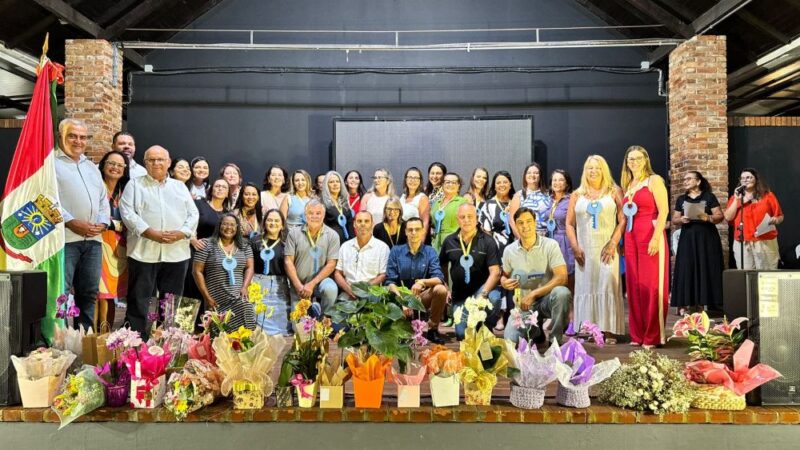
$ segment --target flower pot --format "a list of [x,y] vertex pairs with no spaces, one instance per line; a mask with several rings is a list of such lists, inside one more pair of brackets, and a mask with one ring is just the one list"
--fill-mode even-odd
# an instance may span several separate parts
[[261,409],[264,405],[264,393],[262,389],[258,384],[245,380],[238,380],[233,383],[233,395],[234,409]]
[[106,405],[110,407],[119,407],[124,406],[128,403],[130,388],[129,382],[124,384],[112,385],[105,386],[106,398]]
[[416,408],[420,407],[420,385],[397,385],[398,395],[398,407],[405,408]]
[[381,407],[384,384],[384,377],[368,381],[367,382],[357,378],[353,378],[355,402],[355,406],[359,408],[379,408]]
[[293,407],[293,399],[292,395],[293,387],[291,386],[278,386],[275,388],[276,404],[277,407]]
[[315,382],[298,386],[295,386],[296,394],[298,401],[298,406],[302,408],[309,408],[313,407],[316,402],[316,397],[318,386],[318,384],[315,380]]
[[476,383],[467,383],[464,385],[465,401],[465,405],[489,405],[491,402],[491,397],[494,385],[493,385],[480,389]]
[[456,375],[452,375],[444,377],[436,375],[430,377],[430,385],[433,407],[440,407],[457,406],[459,403],[459,380]]
[[736,411],[745,409],[746,405],[745,395],[737,395],[732,391],[723,385],[705,384],[694,384],[695,397],[691,403],[691,407],[700,409],[719,410],[731,410]]
[[344,390],[342,385],[338,386],[320,386],[319,390],[320,404],[320,408],[333,409],[341,409],[343,405]]
[[511,387],[510,401],[513,406],[524,409],[538,409],[542,407],[545,396],[545,389],[537,389],[528,387],[520,386],[512,382]]
[[34,380],[30,380],[18,377],[17,381],[20,392],[22,403],[24,408],[43,408],[51,406],[56,395],[59,387],[63,382],[64,378],[64,373],[59,376],[49,376]]
[[142,379],[131,379],[130,400],[131,406],[135,408],[155,408],[162,404],[166,389],[166,375],[162,375],[154,380]]
[[558,404],[569,407],[578,408],[585,408],[589,407],[591,403],[588,391],[588,387],[583,387],[569,388],[565,387],[559,383],[556,398]]

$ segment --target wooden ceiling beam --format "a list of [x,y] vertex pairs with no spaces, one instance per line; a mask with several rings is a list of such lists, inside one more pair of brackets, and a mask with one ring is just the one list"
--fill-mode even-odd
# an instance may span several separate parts
[[790,42],[791,38],[778,30],[776,28],[749,12],[741,11],[736,15],[748,24],[752,26],[766,35],[774,39],[782,44],[786,44]]
[[[96,39],[105,31],[102,27],[78,11],[62,0],[33,0],[39,5],[56,16],[90,35]],[[143,68],[145,60],[143,56],[137,52],[132,50],[123,50],[124,57],[137,66]]]

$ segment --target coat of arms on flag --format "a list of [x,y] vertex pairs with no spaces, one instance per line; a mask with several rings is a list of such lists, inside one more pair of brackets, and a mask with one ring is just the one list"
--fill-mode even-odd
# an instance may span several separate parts
[[50,199],[41,194],[33,201],[29,201],[2,222],[2,231],[6,244],[20,250],[29,248],[49,233],[55,229],[57,224],[63,221],[60,212]]

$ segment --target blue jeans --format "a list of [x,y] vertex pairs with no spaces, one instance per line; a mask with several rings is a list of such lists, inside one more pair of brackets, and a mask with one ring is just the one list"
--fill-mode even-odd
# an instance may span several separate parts
[[[334,306],[338,292],[338,287],[332,278],[325,278],[316,286],[312,295],[316,302],[312,301],[318,305],[309,310],[309,315],[314,318],[316,313],[318,315],[329,314]],[[294,288],[290,288],[291,296],[291,310],[293,311],[300,299]]]
[[74,298],[76,306],[80,309],[80,314],[74,321],[74,326],[83,325],[85,329],[93,327],[95,303],[99,288],[102,266],[102,245],[99,241],[86,240],[65,244],[65,262],[64,275],[65,291],[69,293],[69,289],[74,289]]
[[[531,339],[536,340],[535,338],[541,334],[541,328],[545,319],[551,319],[550,330],[550,337],[557,339],[559,343],[562,343],[563,334],[568,324],[570,311],[572,304],[572,294],[569,289],[563,286],[557,286],[546,296],[536,300],[531,310],[522,312],[522,317],[524,321],[533,311],[538,311],[538,317],[539,329],[534,330],[530,330]],[[504,338],[509,340],[517,344],[520,336],[525,336],[531,327],[524,325],[520,328],[515,327],[512,319],[509,319],[504,332]]]
[[[502,315],[501,306],[502,301],[500,287],[496,287],[488,294],[488,298],[493,308],[487,312],[487,318],[482,326],[487,326],[491,331],[497,323],[499,319]],[[468,312],[464,306],[466,298],[461,300],[453,300],[453,306],[454,312],[457,307],[462,306],[462,315],[460,323],[454,325],[456,339],[460,341],[464,339],[467,326]],[[481,288],[473,295],[476,296],[480,295]]]

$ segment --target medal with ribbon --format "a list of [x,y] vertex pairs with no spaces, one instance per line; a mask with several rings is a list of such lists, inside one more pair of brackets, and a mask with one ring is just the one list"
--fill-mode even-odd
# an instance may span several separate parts
[[462,251],[462,255],[459,262],[465,273],[465,277],[464,279],[466,284],[470,284],[470,269],[474,263],[474,257],[470,254],[472,245],[476,236],[475,235],[466,247],[464,243],[460,234],[459,235],[459,240],[461,247]]
[[317,245],[317,243],[321,234],[322,230],[320,230],[316,240],[312,238],[310,232],[306,229],[306,234],[308,239],[311,246],[310,253],[313,258],[313,271],[316,275],[319,269],[319,257],[321,253],[321,249]]
[[558,202],[554,202],[551,209],[548,220],[547,219],[546,225],[548,237],[552,238],[557,227],[556,221],[554,217],[555,212],[558,206]]
[[349,240],[349,234],[347,228],[347,221],[346,217],[343,212],[343,208],[336,203],[333,203],[339,213],[337,217],[337,221],[339,225],[343,231],[345,240]]

